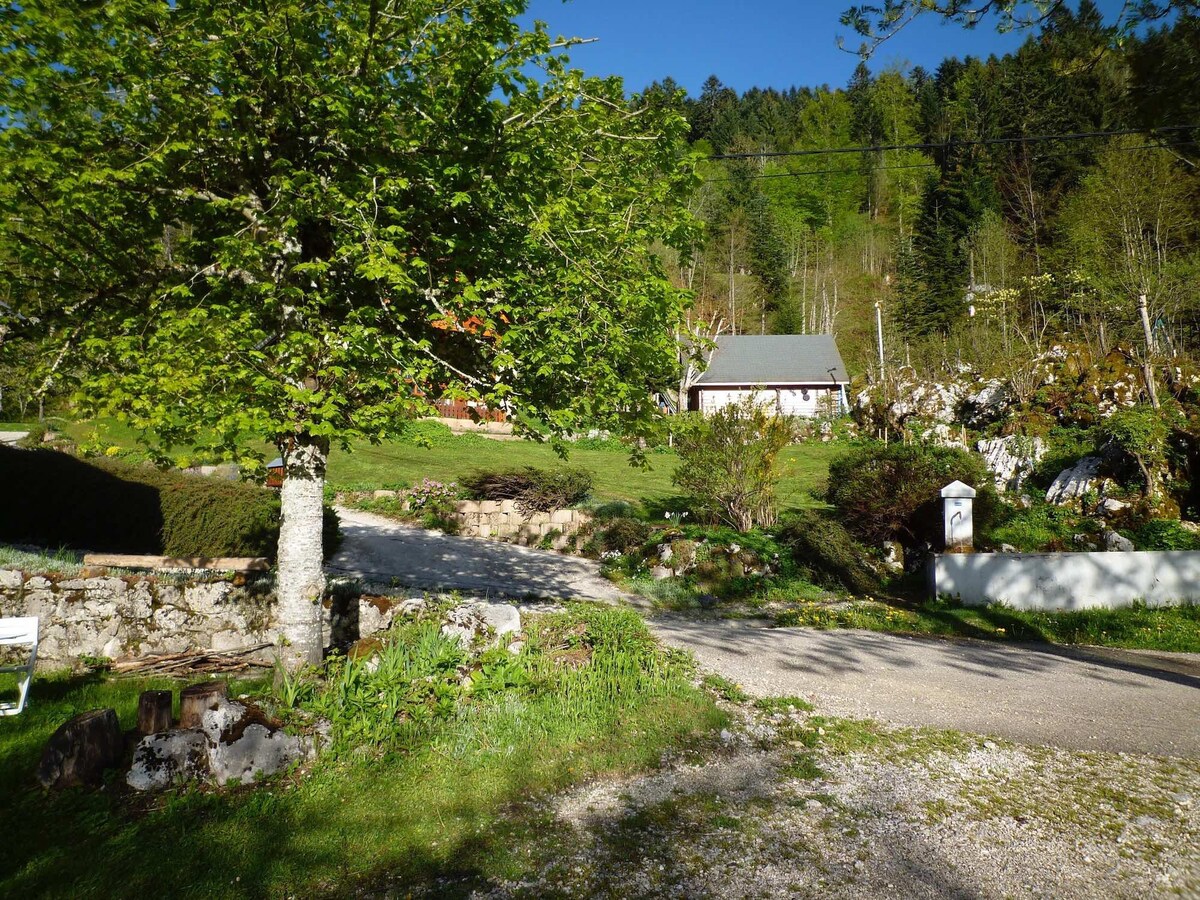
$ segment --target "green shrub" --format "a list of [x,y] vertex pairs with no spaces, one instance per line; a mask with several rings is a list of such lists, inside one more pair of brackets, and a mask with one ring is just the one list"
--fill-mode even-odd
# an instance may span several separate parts
[[1023,552],[1040,552],[1071,549],[1076,549],[1072,542],[1073,535],[1086,527],[1075,511],[1068,507],[1055,506],[1041,501],[1036,501],[1027,508],[1009,507],[1000,505],[992,527],[986,533],[987,540],[994,545],[1008,544]]
[[1156,519],[1150,521],[1134,532],[1132,537],[1138,549],[1151,550],[1192,551],[1200,550],[1200,535],[1185,529],[1178,520]]
[[1093,429],[1074,426],[1052,428],[1046,438],[1047,447],[1046,451],[1035,467],[1031,480],[1034,486],[1046,489],[1062,471],[1072,466],[1081,458],[1096,453],[1096,444]]
[[990,474],[981,458],[963,449],[870,442],[858,446],[831,462],[827,494],[827,501],[837,509],[845,525],[856,537],[870,545],[877,546],[888,540],[897,540],[907,547],[915,547],[927,542],[936,544],[941,541],[942,523],[940,490],[952,481],[960,480],[978,491],[974,506],[975,529],[980,532],[988,529],[996,512],[997,498]]
[[[277,493],[262,487],[133,465],[113,459],[84,460],[56,451],[0,448],[0,482],[5,486],[0,511],[0,541],[106,552],[160,554],[172,556],[275,556],[281,507]],[[336,515],[327,507],[323,516],[326,554],[336,549],[338,534]]]
[[649,540],[652,530],[646,523],[632,518],[617,518],[608,522],[597,531],[600,547],[603,551],[623,553],[639,548]]
[[788,548],[797,567],[808,580],[825,588],[869,595],[877,592],[881,587],[879,578],[865,561],[869,558],[869,551],[855,540],[843,525],[828,515],[810,510],[803,510],[790,514],[777,533],[777,540]]
[[672,482],[694,497],[697,510],[714,522],[723,522],[744,533],[758,526],[769,526],[775,523],[775,488],[779,478],[778,455],[794,438],[794,429],[789,420],[770,413],[748,396],[743,402],[727,406],[708,417],[682,418],[677,431],[676,449],[680,460]]
[[470,474],[460,480],[461,486],[473,500],[515,500],[523,509],[533,511],[547,511],[574,506],[588,499],[593,491],[594,475],[585,469],[568,467],[548,469],[527,466],[518,470],[496,471],[482,471]]

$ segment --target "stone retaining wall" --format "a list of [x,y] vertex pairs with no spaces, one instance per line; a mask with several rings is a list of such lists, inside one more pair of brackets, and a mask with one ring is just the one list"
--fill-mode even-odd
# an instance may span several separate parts
[[77,665],[83,656],[117,659],[156,653],[181,652],[190,649],[232,650],[275,640],[275,599],[266,581],[244,586],[225,580],[175,582],[151,576],[66,577],[53,575],[27,575],[19,571],[0,569],[0,617],[37,616],[39,620],[38,668],[52,669]]
[[549,535],[551,545],[556,549],[563,549],[571,543],[571,539],[592,517],[580,510],[562,509],[549,512],[523,512],[514,500],[492,501],[467,501],[456,502],[454,519],[459,523],[461,535],[516,542],[525,545],[536,545]]

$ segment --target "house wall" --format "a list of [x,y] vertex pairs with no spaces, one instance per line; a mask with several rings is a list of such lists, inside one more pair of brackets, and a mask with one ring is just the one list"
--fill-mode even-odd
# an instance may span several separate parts
[[931,588],[935,596],[949,595],[968,605],[999,603],[1026,610],[1071,610],[1097,607],[1114,608],[1128,606],[1139,600],[1151,606],[1178,604],[1182,601],[1200,602],[1200,551],[1136,551],[1023,554],[1015,553],[970,553],[937,555],[931,562]]
[[783,415],[811,418],[826,414],[831,410],[838,410],[839,390],[827,385],[806,387],[792,387],[776,389],[766,388],[714,388],[700,387],[696,389],[697,404],[695,408],[708,415],[730,404],[740,403],[745,397],[753,397],[756,403],[773,408],[777,407]]

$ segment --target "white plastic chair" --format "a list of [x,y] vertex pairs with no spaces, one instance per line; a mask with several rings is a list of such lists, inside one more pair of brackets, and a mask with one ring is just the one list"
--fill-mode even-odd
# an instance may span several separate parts
[[13,618],[0,618],[0,647],[26,645],[30,647],[28,661],[19,665],[0,666],[0,674],[17,673],[22,675],[18,684],[18,698],[15,703],[10,701],[0,702],[0,717],[17,715],[22,712],[26,703],[29,688],[32,681],[38,643],[38,617],[17,617]]

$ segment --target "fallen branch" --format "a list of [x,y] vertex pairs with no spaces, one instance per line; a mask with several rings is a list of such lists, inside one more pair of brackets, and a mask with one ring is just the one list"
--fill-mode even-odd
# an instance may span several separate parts
[[112,673],[121,675],[144,674],[165,674],[172,675],[232,672],[253,668],[271,668],[272,663],[250,658],[248,655],[274,647],[270,642],[245,647],[221,651],[202,651],[192,650],[176,653],[154,655],[114,662],[111,667]]

